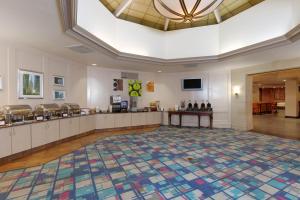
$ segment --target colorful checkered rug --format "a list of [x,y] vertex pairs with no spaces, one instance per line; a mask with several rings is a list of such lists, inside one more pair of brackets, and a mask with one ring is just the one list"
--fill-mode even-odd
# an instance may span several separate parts
[[135,199],[155,200],[172,199],[176,200],[195,199],[260,199],[300,199],[300,141],[290,140],[253,133],[243,133],[228,129],[181,129],[162,127],[158,130],[139,135],[135,134],[111,137],[99,140],[95,143],[87,146],[44,165],[30,168],[0,173],[0,199],[89,199],[122,199],[126,200]]

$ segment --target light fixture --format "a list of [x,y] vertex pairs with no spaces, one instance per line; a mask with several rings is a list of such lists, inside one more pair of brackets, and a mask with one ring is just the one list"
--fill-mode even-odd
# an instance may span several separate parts
[[286,82],[286,80],[283,80],[283,82]]
[[160,73],[163,71],[159,70],[156,72]]
[[0,90],[3,90],[3,80],[1,74],[0,77]]
[[236,95],[234,96],[238,96],[240,93],[240,86],[233,86],[233,93]]
[[181,22],[190,22],[195,21],[206,15],[207,15],[215,10],[223,1],[224,0],[153,0],[153,3],[155,8],[160,14],[169,19],[174,21]]
[[93,63],[95,64],[91,64],[92,66],[96,66],[98,64]]

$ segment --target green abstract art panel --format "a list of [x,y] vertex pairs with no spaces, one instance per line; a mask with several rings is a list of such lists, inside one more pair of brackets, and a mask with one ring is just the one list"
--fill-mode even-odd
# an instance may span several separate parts
[[141,97],[142,95],[142,81],[140,80],[129,80],[128,83],[128,88],[129,96],[134,97]]

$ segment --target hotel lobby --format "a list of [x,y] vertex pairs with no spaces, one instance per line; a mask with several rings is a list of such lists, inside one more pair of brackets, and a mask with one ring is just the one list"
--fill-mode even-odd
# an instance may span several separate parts
[[229,199],[252,200],[293,200],[300,199],[300,0],[55,0],[4,0],[0,6],[0,200],[80,199],[99,200],[221,200]]

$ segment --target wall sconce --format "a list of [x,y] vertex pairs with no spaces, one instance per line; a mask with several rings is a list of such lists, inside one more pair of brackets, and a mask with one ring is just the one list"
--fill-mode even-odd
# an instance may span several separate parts
[[1,75],[0,76],[0,90],[3,90],[3,79]]
[[233,86],[233,94],[234,92],[235,96],[239,96],[239,95],[241,91],[241,90],[240,86]]

